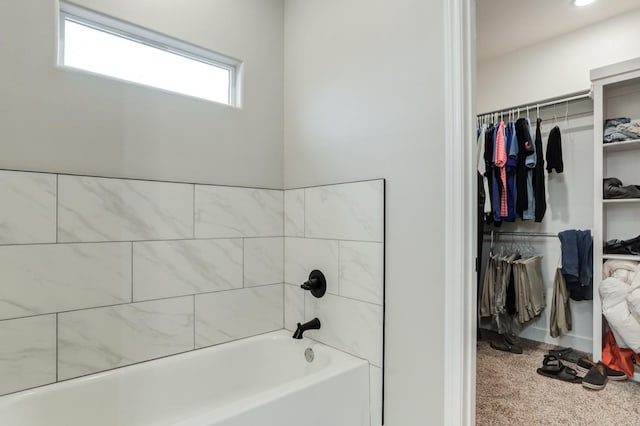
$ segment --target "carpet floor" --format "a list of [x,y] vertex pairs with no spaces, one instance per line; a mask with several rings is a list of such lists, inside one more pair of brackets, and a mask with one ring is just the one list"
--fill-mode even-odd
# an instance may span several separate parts
[[[536,373],[536,369],[542,365],[543,356],[554,346],[540,343],[522,340],[523,354],[518,355],[491,349],[489,340],[480,340],[477,345],[476,412],[476,424],[497,426],[504,425],[545,425],[636,426],[640,425],[640,383],[629,381],[608,381],[605,388],[599,391],[588,390],[580,384],[572,384],[545,377]],[[575,368],[574,364],[562,361],[566,365]]]

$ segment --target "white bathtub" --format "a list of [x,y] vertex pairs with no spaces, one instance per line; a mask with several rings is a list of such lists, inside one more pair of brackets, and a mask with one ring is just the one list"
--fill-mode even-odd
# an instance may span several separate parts
[[[76,379],[10,395],[0,398],[0,425],[23,426],[98,426],[151,425],[288,426],[369,426],[369,372],[367,362],[308,339],[294,340],[288,330],[271,333]],[[316,358],[310,363],[305,359],[304,352],[311,346]]]

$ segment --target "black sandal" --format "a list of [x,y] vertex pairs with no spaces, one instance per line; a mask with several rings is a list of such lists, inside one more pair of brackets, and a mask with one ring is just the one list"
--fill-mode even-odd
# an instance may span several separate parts
[[564,365],[556,355],[550,354],[545,356],[543,362],[543,367],[537,369],[537,373],[543,376],[571,383],[581,383],[582,379],[577,376],[577,371]]
[[574,351],[573,348],[564,348],[560,349],[553,349],[548,351],[549,355],[553,355],[560,359],[573,363],[577,363],[584,355],[581,354]]

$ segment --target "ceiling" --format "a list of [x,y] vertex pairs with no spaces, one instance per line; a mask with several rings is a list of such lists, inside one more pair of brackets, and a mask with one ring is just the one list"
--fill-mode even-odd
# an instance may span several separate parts
[[531,45],[588,26],[634,9],[640,8],[640,0],[597,0],[593,4],[583,7],[574,7],[571,0],[476,0],[477,44],[477,56],[479,61],[484,60],[510,52],[522,47]]

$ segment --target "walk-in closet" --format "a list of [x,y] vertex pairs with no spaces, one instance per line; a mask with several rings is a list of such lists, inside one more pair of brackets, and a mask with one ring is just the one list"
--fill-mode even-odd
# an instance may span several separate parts
[[[572,1],[477,0],[477,81],[476,86],[477,212],[477,296],[476,425],[546,424],[640,424],[640,412],[635,403],[640,395],[640,368],[634,364],[640,349],[640,82],[640,33],[636,24],[640,16],[640,3],[621,1],[614,5],[601,0],[580,8]],[[514,16],[503,25],[495,25],[497,16]]]

